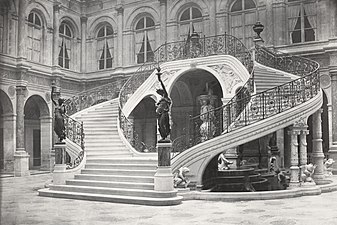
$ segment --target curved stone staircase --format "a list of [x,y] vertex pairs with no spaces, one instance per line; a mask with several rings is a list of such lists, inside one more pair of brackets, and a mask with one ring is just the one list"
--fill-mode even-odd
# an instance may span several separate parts
[[177,191],[162,192],[158,191],[154,191],[154,176],[157,166],[157,159],[149,155],[141,156],[125,146],[119,135],[117,126],[118,108],[118,101],[116,99],[85,110],[86,112],[76,116],[77,120],[83,121],[84,126],[85,140],[86,162],[84,169],[72,179],[67,180],[65,185],[51,185],[50,188],[39,190],[39,195],[44,196],[65,198],[126,203],[150,205],[175,205],[181,203],[182,197],[177,196]]

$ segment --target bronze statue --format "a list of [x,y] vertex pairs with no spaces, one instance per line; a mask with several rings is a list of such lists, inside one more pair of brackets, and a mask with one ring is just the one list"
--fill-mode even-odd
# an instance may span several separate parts
[[172,103],[171,99],[169,97],[163,82],[162,83],[161,77],[160,68],[157,68],[157,74],[159,82],[161,83],[162,89],[157,89],[157,93],[163,97],[158,101],[157,106],[156,112],[158,121],[159,130],[160,136],[161,134],[162,140],[159,141],[161,141],[165,140],[170,133],[170,121],[169,114],[170,106]]
[[65,105],[63,104],[65,100],[61,98],[58,98],[57,103],[54,98],[55,91],[53,86],[51,96],[53,102],[55,106],[54,119],[54,130],[57,135],[59,139],[59,142],[61,142],[66,138],[65,125],[65,121],[64,123],[66,111]]

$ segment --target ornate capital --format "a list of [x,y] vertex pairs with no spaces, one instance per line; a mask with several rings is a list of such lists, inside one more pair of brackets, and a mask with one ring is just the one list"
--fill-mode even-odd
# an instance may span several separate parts
[[59,12],[59,11],[61,7],[61,3],[56,1],[55,0],[53,7],[53,11],[55,12]]
[[307,122],[307,118],[301,117],[296,121],[295,120],[293,127],[294,125],[294,128],[306,129],[308,127]]
[[25,96],[27,90],[26,86],[16,86],[16,93],[19,97],[19,95]]
[[124,10],[124,8],[122,4],[118,4],[117,6],[116,4],[115,10],[116,10],[118,14],[123,14]]

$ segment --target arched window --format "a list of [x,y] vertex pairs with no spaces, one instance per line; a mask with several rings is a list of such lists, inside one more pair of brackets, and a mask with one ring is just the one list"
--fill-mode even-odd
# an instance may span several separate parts
[[100,70],[108,68],[112,68],[113,58],[113,30],[111,26],[109,25],[105,25],[99,29],[97,36],[97,49],[98,69]]
[[198,8],[194,7],[190,7],[186,9],[185,9],[181,15],[179,21],[179,32],[180,40],[188,40],[193,32],[195,32],[199,34],[203,33],[202,13],[201,12]]
[[58,59],[59,57],[59,66],[69,69],[70,67],[71,46],[72,44],[71,42],[73,37],[73,33],[69,25],[64,22],[62,22],[59,28],[60,41],[59,42],[59,50],[60,48]]
[[27,40],[27,59],[33,61],[37,62],[41,62],[42,58],[42,38],[43,36],[42,21],[40,17],[37,13],[33,12],[31,12],[28,17],[28,36],[26,42]]
[[255,23],[256,23],[257,19],[257,10],[255,2],[252,0],[235,0],[230,9],[231,14],[230,18],[231,32],[232,35],[238,38],[244,43],[246,47],[250,48],[253,44],[253,39],[254,33],[252,28]]
[[136,60],[138,64],[141,63],[154,61],[154,55],[153,51],[155,46],[155,24],[152,18],[148,17],[143,17],[136,23],[135,32],[135,44]]
[[288,15],[288,19],[289,35],[291,43],[297,43],[311,41],[316,41],[316,22],[317,14],[316,7],[316,2],[311,1],[295,0],[288,0],[289,4],[287,10]]

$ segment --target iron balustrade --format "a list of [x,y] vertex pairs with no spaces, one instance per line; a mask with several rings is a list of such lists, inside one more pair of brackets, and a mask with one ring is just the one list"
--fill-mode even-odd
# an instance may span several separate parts
[[128,78],[124,78],[124,79],[119,80],[109,83],[93,88],[84,91],[79,93],[79,94],[68,99],[64,102],[66,109],[68,115],[72,115],[75,113],[92,106],[99,103],[106,101],[111,100],[118,97],[118,94],[121,88],[124,83]]
[[[172,152],[176,152],[175,157],[181,152],[202,142],[232,131],[252,124],[286,111],[303,103],[311,99],[318,94],[320,88],[319,71],[319,64],[311,60],[300,57],[291,56],[286,54],[274,54],[265,48],[260,46],[257,49],[256,60],[260,63],[278,69],[282,69],[284,61],[292,62],[289,69],[283,69],[287,72],[291,72],[302,76],[295,80],[267,90],[263,92],[237,99],[237,97],[233,98],[225,105],[205,113],[192,117],[189,125],[190,129],[188,134],[181,138],[183,141],[178,140],[176,145],[172,145],[175,149]],[[213,118],[206,127],[207,136],[203,135],[200,128],[203,123],[201,119],[203,116]],[[304,62],[306,66],[298,65]],[[300,70],[306,68],[301,72]]]
[[67,169],[71,169],[76,167],[82,162],[84,155],[84,137],[83,126],[83,122],[80,122],[66,115],[65,118],[66,137],[81,148],[81,150],[76,158],[71,162],[67,164]]

